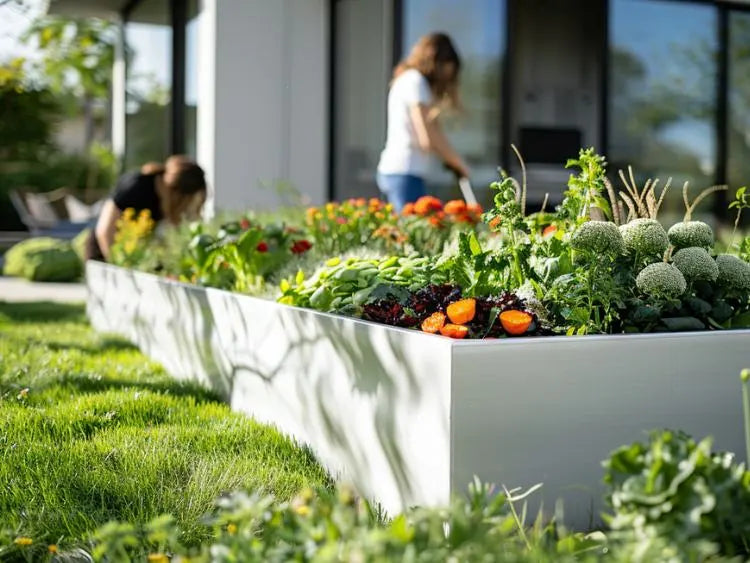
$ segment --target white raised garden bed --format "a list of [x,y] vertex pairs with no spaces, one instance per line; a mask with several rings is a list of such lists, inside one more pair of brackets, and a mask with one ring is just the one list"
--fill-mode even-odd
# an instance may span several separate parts
[[195,287],[99,263],[87,263],[88,314],[95,329],[122,334],[163,365],[174,377],[201,381],[225,397],[233,407],[308,444],[327,467],[393,512],[416,504],[446,504],[452,492],[462,492],[473,476],[512,488],[545,484],[537,499],[550,509],[558,497],[564,500],[566,522],[580,529],[597,520],[602,507],[601,462],[615,447],[645,437],[645,430],[664,427],[684,430],[698,437],[713,435],[716,449],[733,451],[744,457],[739,371],[750,366],[750,330],[642,335],[524,338],[486,341],[461,341],[293,307],[225,291]]

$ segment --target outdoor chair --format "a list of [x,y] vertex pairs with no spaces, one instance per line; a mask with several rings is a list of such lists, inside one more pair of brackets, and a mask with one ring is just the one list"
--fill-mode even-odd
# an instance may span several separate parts
[[[47,236],[66,239],[73,238],[95,220],[104,200],[88,205],[75,198],[65,187],[51,192],[39,193],[23,190],[14,190],[10,192],[10,199],[22,222],[28,229],[32,236]],[[55,207],[65,210],[66,216],[59,212]]]

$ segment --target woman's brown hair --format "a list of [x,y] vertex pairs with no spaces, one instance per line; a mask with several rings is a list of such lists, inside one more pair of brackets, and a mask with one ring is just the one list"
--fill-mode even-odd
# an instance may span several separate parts
[[164,215],[170,222],[177,223],[186,212],[193,212],[191,208],[198,202],[200,207],[205,200],[206,190],[207,190],[204,171],[195,161],[184,155],[171,155],[163,164],[156,162],[145,163],[141,168],[141,173],[159,175],[165,188],[164,197],[162,201]]
[[[421,37],[413,47],[408,55],[394,68],[393,80],[408,69],[414,69],[420,72],[427,80],[436,99],[439,104],[445,103],[454,109],[461,107],[458,93],[458,77],[461,65],[459,56],[447,34],[440,32],[436,32]],[[451,64],[453,68],[449,75],[446,71]]]

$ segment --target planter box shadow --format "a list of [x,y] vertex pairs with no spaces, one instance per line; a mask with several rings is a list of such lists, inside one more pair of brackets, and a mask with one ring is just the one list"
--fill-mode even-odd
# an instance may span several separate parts
[[447,504],[452,493],[463,492],[473,476],[512,488],[544,483],[542,491],[533,496],[529,508],[552,507],[558,497],[564,501],[566,524],[580,530],[598,522],[602,508],[601,462],[615,447],[645,437],[645,431],[662,427],[685,430],[697,437],[713,435],[716,449],[744,452],[739,370],[750,365],[750,331],[641,335],[532,338],[466,342],[293,307],[230,292],[188,285],[92,261],[87,264],[88,314],[94,329],[124,335],[177,378],[198,381],[218,392],[235,408],[311,446],[322,463],[335,475],[353,482],[362,493],[380,502],[391,513],[409,506]]

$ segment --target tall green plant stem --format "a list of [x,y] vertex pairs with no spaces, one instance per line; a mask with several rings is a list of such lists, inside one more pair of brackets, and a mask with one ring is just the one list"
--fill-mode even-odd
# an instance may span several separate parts
[[750,464],[750,389],[748,381],[750,378],[750,369],[743,369],[741,375],[743,402],[744,423],[746,448],[746,459],[748,464]]
[[511,250],[512,258],[512,270],[518,287],[522,286],[525,281],[520,258],[518,254],[518,246],[515,229],[511,228],[510,234],[512,251]]

